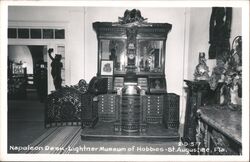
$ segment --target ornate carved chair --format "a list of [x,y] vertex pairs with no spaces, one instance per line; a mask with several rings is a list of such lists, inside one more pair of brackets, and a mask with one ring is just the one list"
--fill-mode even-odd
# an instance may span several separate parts
[[79,81],[77,85],[71,86],[66,86],[58,90],[54,91],[49,95],[48,94],[47,100],[45,106],[45,127],[59,126],[72,125],[81,125],[81,108],[82,104],[81,100],[81,96],[87,92],[88,85],[85,80],[83,80],[83,79]]

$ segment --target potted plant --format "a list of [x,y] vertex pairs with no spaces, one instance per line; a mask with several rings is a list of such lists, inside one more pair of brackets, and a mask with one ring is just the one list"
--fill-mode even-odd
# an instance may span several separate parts
[[221,84],[221,97],[220,104],[227,106],[229,108],[234,110],[241,107],[242,87],[242,38],[241,36],[237,36],[233,41],[232,45],[232,49],[229,53],[226,58],[220,59],[217,60],[217,64],[215,68],[213,69],[212,74],[209,80],[210,87],[213,91],[214,90],[219,86],[217,85]]

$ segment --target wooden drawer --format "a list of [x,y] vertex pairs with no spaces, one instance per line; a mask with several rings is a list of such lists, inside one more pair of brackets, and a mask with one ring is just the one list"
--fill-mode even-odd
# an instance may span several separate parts
[[119,105],[119,96],[115,94],[106,94],[102,95],[99,95],[98,98],[98,116],[100,121],[108,122],[112,122],[115,121],[116,117],[116,112],[118,111]]
[[142,104],[144,112],[144,113],[146,116],[146,122],[149,123],[162,123],[163,110],[164,104],[163,95],[145,95],[147,96],[142,96]]
[[108,91],[112,91],[113,89],[113,79],[114,78],[110,77],[108,79],[108,86],[107,84]]

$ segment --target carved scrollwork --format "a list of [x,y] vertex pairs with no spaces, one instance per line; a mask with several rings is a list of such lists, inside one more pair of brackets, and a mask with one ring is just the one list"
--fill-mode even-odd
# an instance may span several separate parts
[[118,17],[118,23],[114,23],[113,25],[118,26],[124,26],[128,27],[139,26],[150,26],[152,25],[146,22],[147,18],[142,17],[140,10],[134,9],[130,10],[126,10],[124,13],[123,17]]
[[46,125],[49,124],[53,123],[74,122],[80,122],[81,120],[81,95],[87,91],[87,84],[85,80],[80,80],[78,84],[73,86],[67,86],[53,92],[49,95],[48,95],[46,107],[45,120]]
[[206,131],[207,131],[205,128],[204,123],[199,120],[198,119],[198,123],[196,127],[196,142],[201,144],[199,145],[202,147],[206,146],[206,142],[205,144],[206,141],[204,140],[206,135]]
[[124,13],[124,17],[119,17],[118,19],[121,24],[124,24],[136,22],[143,22],[148,19],[143,17],[142,18],[140,10],[134,9],[132,10],[126,10]]

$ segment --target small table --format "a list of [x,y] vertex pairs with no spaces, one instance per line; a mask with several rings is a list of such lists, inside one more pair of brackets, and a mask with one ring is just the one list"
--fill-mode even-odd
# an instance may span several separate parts
[[199,147],[207,149],[206,151],[200,154],[224,155],[241,155],[242,143],[242,112],[238,110],[233,111],[226,107],[218,106],[205,106],[199,108],[197,112],[198,114],[198,120],[196,132],[196,139],[199,143]]

